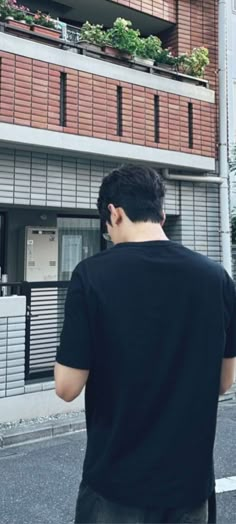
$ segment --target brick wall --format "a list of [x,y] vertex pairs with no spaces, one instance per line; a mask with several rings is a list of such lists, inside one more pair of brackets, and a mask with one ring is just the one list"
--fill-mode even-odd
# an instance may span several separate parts
[[176,22],[176,4],[177,0],[110,0],[111,2],[120,4],[125,6],[142,12],[174,23]]
[[[0,52],[1,64],[0,107],[0,121],[20,125],[116,141],[156,148],[165,149],[214,157],[215,145],[215,129],[214,114],[215,108],[213,104],[155,90],[67,68],[3,52]],[[66,127],[60,127],[60,76],[62,72],[67,73]],[[122,136],[117,136],[117,86],[122,87],[123,113],[123,131]],[[159,95],[160,118],[159,123],[159,143],[155,143],[154,104],[154,95]],[[188,127],[188,102],[193,103],[193,130],[194,144],[192,149],[189,148]]]
[[176,27],[165,32],[161,36],[166,47],[171,46],[175,52],[180,53],[190,52],[195,47],[205,46],[209,49],[210,59],[210,64],[205,73],[205,77],[210,80],[210,85],[212,89],[216,90],[217,79],[216,75],[217,65],[217,52],[218,30],[218,1],[216,0],[187,0],[178,0],[177,11],[177,22]]

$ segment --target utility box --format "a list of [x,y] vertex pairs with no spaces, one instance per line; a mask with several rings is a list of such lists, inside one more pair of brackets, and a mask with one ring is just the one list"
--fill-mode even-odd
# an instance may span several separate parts
[[58,233],[56,228],[28,227],[25,228],[25,246],[24,269],[24,280],[31,282],[37,282],[58,281]]

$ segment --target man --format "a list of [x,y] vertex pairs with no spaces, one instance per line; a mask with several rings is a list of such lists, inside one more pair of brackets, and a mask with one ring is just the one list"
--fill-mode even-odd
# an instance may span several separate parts
[[233,282],[221,266],[205,257],[167,239],[162,227],[164,223],[163,201],[164,197],[164,185],[158,174],[151,168],[125,165],[109,174],[103,181],[98,200],[98,209],[114,247],[80,263],[74,271],[68,293],[65,312],[65,321],[55,370],[56,392],[64,400],[69,402],[78,397],[86,383],[86,414],[88,441],[82,481],[76,508],[75,523],[202,523],[208,520],[208,501],[214,491],[213,453],[219,392],[223,393],[233,384],[236,352],[236,296]]

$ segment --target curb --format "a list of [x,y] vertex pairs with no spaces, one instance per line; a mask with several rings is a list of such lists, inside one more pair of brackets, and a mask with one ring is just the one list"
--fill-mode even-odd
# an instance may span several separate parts
[[86,429],[85,418],[84,420],[65,423],[65,421],[48,424],[50,423],[41,424],[40,427],[36,425],[34,428],[30,429],[26,427],[21,429],[7,431],[0,434],[0,449],[24,443],[32,442],[44,439],[49,439],[67,434],[72,433]]

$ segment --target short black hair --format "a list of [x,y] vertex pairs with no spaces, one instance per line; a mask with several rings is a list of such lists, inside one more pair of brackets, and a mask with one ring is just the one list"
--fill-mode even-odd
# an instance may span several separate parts
[[165,186],[162,178],[153,168],[144,166],[129,164],[124,164],[104,177],[100,190],[97,204],[101,220],[103,224],[110,223],[110,213],[107,205],[112,204],[116,207],[120,207],[124,209],[125,213],[132,222],[147,222],[160,223],[163,219],[163,204],[165,193]]

